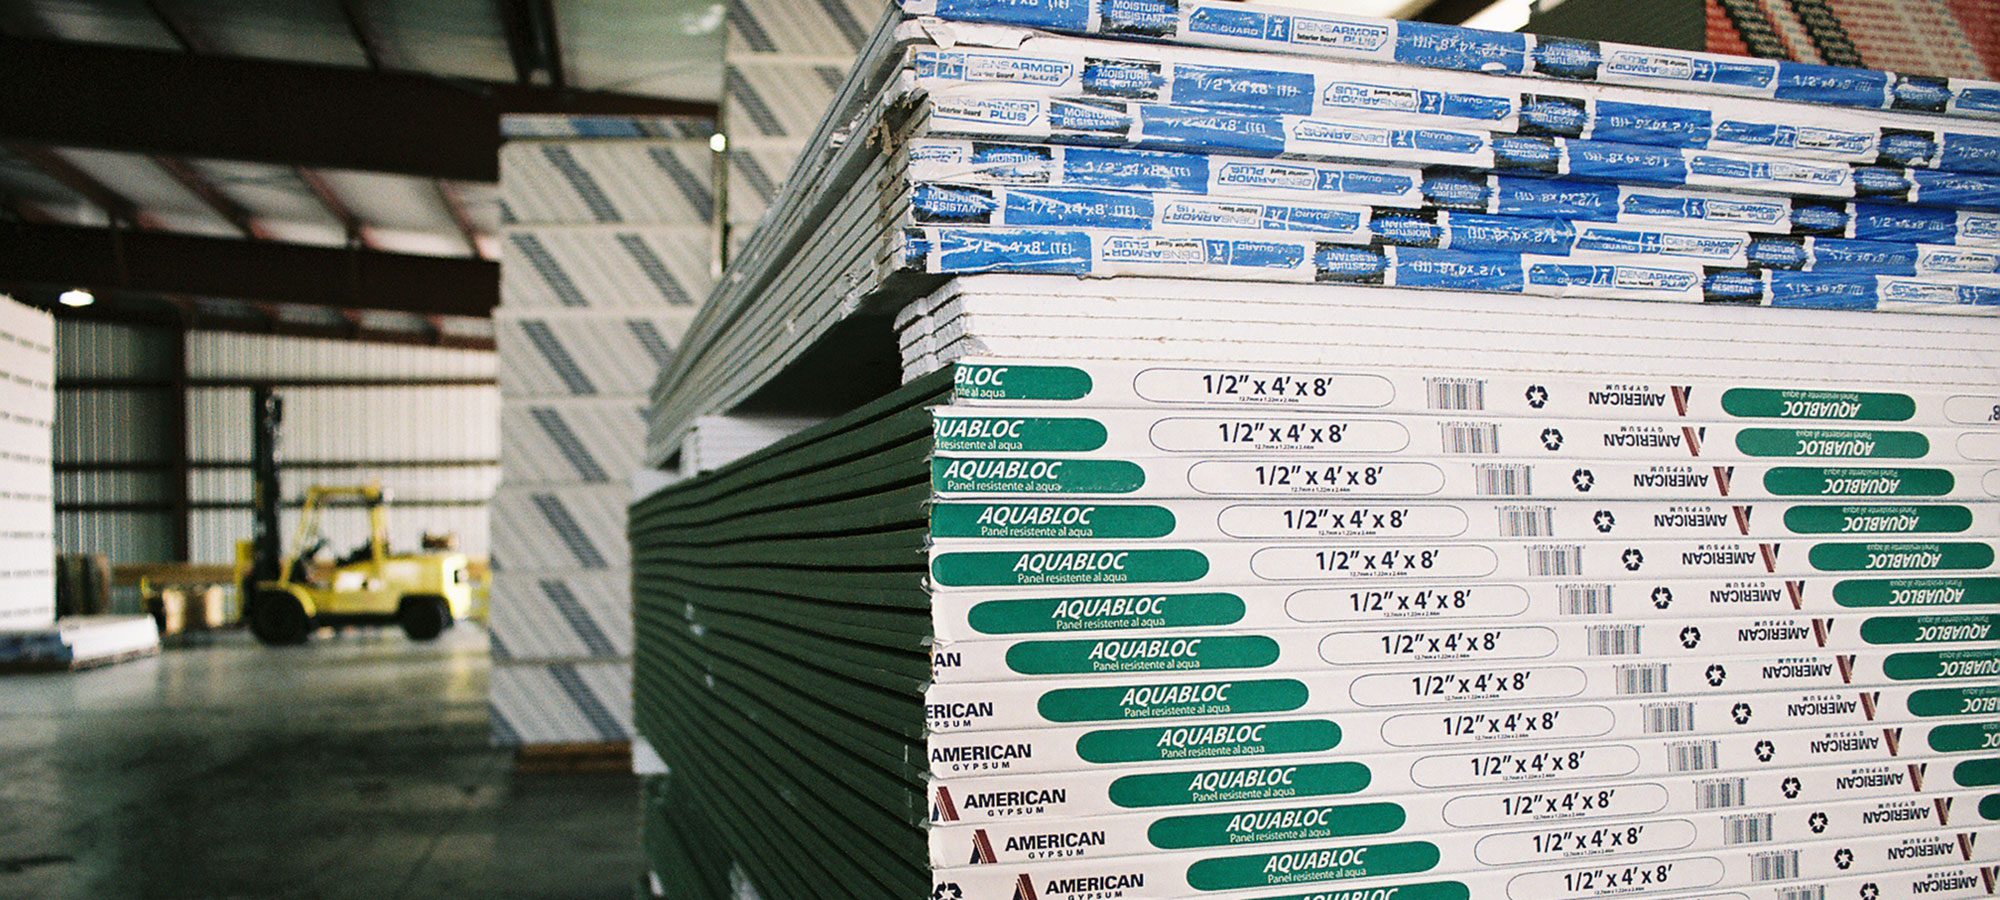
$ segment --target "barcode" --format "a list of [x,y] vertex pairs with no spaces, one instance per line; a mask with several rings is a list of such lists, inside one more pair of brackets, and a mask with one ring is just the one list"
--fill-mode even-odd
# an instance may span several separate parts
[[1443,453],[1447,454],[1468,455],[1490,455],[1499,453],[1499,425],[1490,423],[1441,423]]
[[1693,731],[1695,706],[1690,702],[1655,704],[1644,709],[1643,731],[1648,734],[1660,734]]
[[1571,545],[1553,545],[1549,546],[1535,546],[1527,548],[1530,575],[1541,577],[1561,577],[1581,574],[1583,563],[1583,550],[1581,546]]
[[1500,465],[1486,464],[1475,467],[1475,493],[1480,496],[1529,496],[1533,494],[1532,469],[1526,465]]
[[1475,379],[1447,379],[1431,378],[1426,380],[1429,409],[1444,410],[1484,410],[1485,381]]
[[1620,666],[1617,672],[1618,678],[1618,693],[1622,695],[1639,695],[1665,693],[1668,685],[1668,664],[1650,664],[1648,665],[1628,665]]
[[1668,747],[1670,769],[1675,772],[1690,772],[1711,770],[1717,767],[1719,754],[1719,743],[1714,741],[1692,741],[1673,744]]
[[1499,530],[1502,537],[1548,537],[1554,534],[1554,517],[1553,506],[1507,506],[1499,508]]
[[1825,900],[1826,896],[1824,885],[1809,885],[1778,888],[1775,900]]
[[1732,808],[1744,805],[1747,797],[1747,780],[1741,778],[1709,780],[1698,784],[1699,794],[1697,800],[1698,808],[1706,810]]
[[1614,626],[1593,626],[1589,627],[1588,656],[1614,656],[1635,655],[1641,653],[1641,634],[1639,625],[1618,625]]
[[1725,820],[1726,826],[1725,843],[1729,845],[1764,843],[1773,840],[1774,830],[1774,815],[1770,813],[1755,813],[1730,816]]
[[1759,883],[1773,881],[1793,880],[1799,877],[1799,851],[1789,850],[1787,851],[1769,851],[1757,854],[1752,857],[1752,872],[1751,881]]
[[1588,616],[1609,615],[1612,611],[1612,586],[1607,584],[1563,585],[1558,587],[1559,613],[1565,616]]

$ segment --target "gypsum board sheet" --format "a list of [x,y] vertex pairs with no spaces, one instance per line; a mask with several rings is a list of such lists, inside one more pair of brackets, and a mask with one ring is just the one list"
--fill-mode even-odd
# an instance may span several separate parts
[[899,245],[900,266],[938,276],[1002,273],[1064,274],[1090,278],[1150,277],[1262,283],[1329,284],[1433,290],[1471,290],[1510,295],[1567,297],[1699,305],[1730,304],[1809,310],[1832,310],[1986,316],[2000,311],[2000,281],[1994,276],[1965,276],[1950,281],[1866,274],[1706,268],[1698,263],[1619,254],[1555,256],[1384,245],[1363,247],[1326,242],[1310,234],[1248,237],[1227,228],[1168,234],[1075,228],[924,227],[904,229]]
[[[922,485],[927,456],[927,442],[919,436],[872,456],[820,470],[804,469],[789,483],[775,483],[740,491],[706,505],[671,511],[655,510],[632,522],[630,533],[635,542],[648,540],[655,529],[669,529],[681,544],[712,540],[734,534],[755,534],[762,528],[803,533],[851,529],[866,521],[887,524],[899,515],[921,520],[923,497],[908,499],[909,488]],[[856,503],[873,499],[880,508],[855,510]],[[827,521],[814,521],[806,516],[830,516]]]
[[[851,845],[860,830],[829,828],[841,819],[785,815],[790,809],[785,799],[762,796],[769,783],[763,779],[744,780],[729,770],[708,771],[704,756],[690,753],[693,783],[686,799],[701,806],[712,827],[722,834],[735,862],[763,863],[777,868],[754,874],[766,878],[765,890],[771,889],[770,875],[779,875],[782,885],[791,885],[786,895],[823,896],[828,889],[862,900],[884,895],[884,878],[893,882],[896,865],[880,852],[854,852]],[[803,820],[787,832],[786,854],[773,854],[770,830],[749,823],[785,822],[789,819]],[[814,836],[819,844],[837,853],[799,853],[798,837]],[[791,801],[803,796],[794,790]],[[911,873],[923,870],[909,865]]]
[[[719,592],[736,595],[735,603],[721,608],[780,624],[810,622],[818,634],[892,650],[906,650],[925,655],[932,632],[932,619],[924,606],[916,604],[900,607],[852,602],[839,591],[820,585],[818,594],[795,593],[761,579],[748,582],[719,577],[706,570],[678,567],[656,572],[639,572],[634,581],[639,592],[651,589],[707,592],[709,605],[717,603],[713,595]],[[912,579],[911,595],[923,596],[923,588]]]
[[669,775],[643,779],[641,785],[641,840],[657,895],[685,900],[726,900],[730,895],[727,872],[730,865],[727,852],[715,842],[713,829],[699,813],[684,786]]
[[683,592],[694,609],[683,618],[691,628],[701,629],[704,634],[720,634],[763,649],[769,659],[786,659],[830,673],[864,685],[905,696],[920,697],[929,680],[930,654],[921,646],[889,648],[845,640],[812,630],[810,620],[800,623],[777,623],[757,617],[727,602],[727,592],[703,590]]
[[[1463,322],[1449,330],[1488,334],[1503,348],[1527,335],[1603,339],[1662,337],[1709,340],[1718,344],[1841,349],[1845,353],[1900,347],[1914,352],[1973,351],[1992,356],[1992,340],[2000,328],[1984,317],[1963,322],[1916,316],[1883,316],[1841,311],[1776,311],[1728,304],[1695,308],[1671,304],[1620,304],[1591,299],[1531,298],[1457,292],[1402,291],[1335,286],[1273,285],[1254,301],[1245,301],[1238,285],[1191,279],[1127,278],[1080,281],[1067,276],[997,274],[959,277],[931,297],[933,317],[948,308],[984,303],[990,310],[1081,316],[1072,310],[1114,310],[1113,302],[1149,313],[1158,310],[1245,312],[1293,307],[1334,311],[1346,327],[1442,330],[1426,316],[1447,314]],[[1430,343],[1405,337],[1393,346],[1422,347]],[[1518,348],[1546,357],[1545,344]],[[1772,363],[1791,363],[1780,355]]]
[[1099,0],[1080,5],[1059,0],[900,0],[903,14],[1131,41],[1147,41],[1241,50],[1282,59],[1289,55],[1383,63],[1460,72],[1479,72],[1589,84],[1630,85],[1664,90],[1660,96],[1711,95],[1764,98],[1793,103],[1870,110],[1901,110],[1971,120],[2000,118],[2000,84],[1982,80],[1905,75],[1889,71],[1666,49],[1637,45],[1325,13],[1270,4],[1190,0],[1165,9],[1151,6],[1125,7]]
[[1099,228],[1173,236],[1219,227],[1281,237],[1309,236],[1337,244],[1402,246],[1457,251],[1530,253],[1553,257],[1613,254],[1624,262],[1669,261],[1723,268],[1906,276],[1980,284],[2000,270],[2000,249],[1927,244],[1879,242],[1833,237],[1759,234],[1745,230],[1698,230],[1650,225],[1641,226],[1544,216],[1471,212],[1429,205],[1412,209],[1260,200],[1227,196],[1195,196],[1135,189],[1043,187],[922,181],[914,183],[900,223],[904,227],[941,226]]
[[921,410],[941,401],[947,386],[944,376],[911,381],[894,392],[846,414],[800,432],[720,468],[665,488],[637,504],[651,510],[670,510],[706,502],[724,494],[795,476],[801,468],[844,463],[879,452],[885,439],[892,440],[902,429],[928,427],[910,420],[910,410]]
[[2000,461],[2000,430],[1887,423],[1824,425],[1746,423],[1691,416],[1672,424],[1635,422],[1613,410],[1599,410],[1591,419],[1552,415],[1530,418],[1487,417],[1459,410],[1447,416],[1360,412],[1220,412],[1164,406],[1121,409],[1055,404],[1000,410],[944,406],[936,411],[933,446],[943,453],[1041,453],[1084,456],[1163,452],[1217,454],[1236,452],[1439,456],[1483,454],[1529,456],[1541,451],[1551,458],[1735,461],[1814,460],[1968,463]]
[[1979,173],[2000,173],[2000,129],[1990,122],[1925,116],[1893,110],[1854,111],[1809,107],[1761,98],[1705,96],[1585,82],[1540,86],[1497,74],[1361,64],[1294,56],[1071,37],[994,25],[970,26],[926,18],[902,27],[927,41],[904,49],[900,79],[924,90],[986,87],[1053,98],[1127,100],[1249,112],[1309,115],[1378,125],[1481,129],[1507,133],[1609,138],[1647,145],[1700,148],[1866,164],[1878,163]]
[[[708,666],[721,665],[743,666],[767,679],[781,674],[806,680],[785,682],[789,690],[803,691],[808,684],[814,691],[841,699],[837,707],[820,702],[819,706],[883,725],[883,731],[904,739],[922,735],[921,715],[915,721],[903,722],[901,717],[919,708],[926,678],[889,670],[903,661],[884,651],[866,651],[823,638],[809,646],[784,645],[784,640],[797,638],[798,630],[777,628],[738,617],[710,615],[714,625],[680,618],[681,627],[654,632],[653,636],[681,640],[681,646],[698,655],[687,657]],[[906,654],[927,665],[928,655]],[[819,702],[819,695],[807,699]]]
[[924,524],[924,503],[930,498],[921,460],[898,467],[900,487],[892,485],[880,493],[859,494],[825,502],[778,506],[770,510],[727,517],[714,522],[696,524],[652,523],[645,529],[633,529],[632,538],[649,549],[710,547],[780,536],[796,538],[814,536],[830,541],[841,541],[844,536]]
[[917,797],[924,776],[921,763],[912,763],[912,739],[822,700],[803,704],[768,680],[726,659],[707,666],[672,657],[672,650],[663,650],[661,659],[647,666],[646,690],[637,701],[644,705],[661,704],[668,733],[681,731],[687,717],[699,715],[715,719],[715,729],[740,733],[749,743],[789,748],[816,759],[845,784],[855,785],[865,806],[880,809],[893,821],[914,821],[923,814]]
[[762,589],[780,591],[802,597],[831,600],[862,609],[881,607],[891,611],[928,609],[929,595],[924,585],[921,566],[889,571],[783,571],[757,566],[692,566],[676,562],[643,561],[634,570],[642,578],[669,577],[702,586],[721,584],[753,584]]
[[1293,413],[1520,416],[1589,419],[1618,418],[1640,423],[1678,424],[1689,419],[1727,422],[1742,426],[1846,428],[1954,426],[1993,430],[2000,390],[1986,396],[1933,383],[1908,387],[1877,382],[1788,385],[1708,379],[1678,379],[1670,386],[1634,382],[1629,375],[1554,380],[1532,367],[1507,373],[1499,381],[1489,374],[1399,366],[1366,366],[1272,370],[1218,368],[1198,363],[971,358],[955,364],[952,379],[961,386],[941,409],[1002,411],[1031,407],[1218,411],[1271,410]]
[[[1007,308],[1008,302],[980,298],[953,302],[939,331],[946,339],[939,356],[961,343],[967,356],[1184,361],[1207,365],[1353,367],[1366,366],[1420,367],[1469,373],[1519,371],[1524,352],[1500,345],[1489,332],[1434,329],[1427,343],[1408,329],[1352,325],[1306,310],[1244,303],[1239,310],[1192,304],[1135,307],[1128,301],[1109,300],[1119,315],[1095,315],[1094,304],[1079,303],[1075,314],[1023,314]],[[1989,384],[1996,364],[1989,355],[1968,351],[1856,347],[1848,360],[1824,360],[1837,349],[1777,345],[1768,353],[1718,339],[1702,349],[1697,340],[1570,337],[1592,347],[1587,352],[1565,351],[1537,356],[1535,370],[1553,377],[1583,380],[1618,367],[1602,353],[1625,353],[1627,377],[1666,380],[1686,377],[1691,360],[1699,361],[1702,378],[1738,378],[1785,388],[1796,381],[1903,384],[1919,371],[1933,374],[1935,386]],[[1937,361],[1920,371],[1909,360],[1927,356]],[[1797,361],[1787,365],[1774,361],[1787,356]]]
[[[867,885],[878,882],[894,884],[899,873],[906,878],[929,870],[925,861],[900,856],[883,841],[906,835],[913,846],[923,844],[922,831],[911,823],[858,821],[850,814],[862,801],[844,796],[852,791],[823,777],[788,777],[771,768],[755,773],[739,771],[737,765],[715,759],[715,753],[689,749],[686,754],[700,766],[696,771],[706,776],[689,792],[698,802],[713,803],[732,821],[746,823],[747,830],[736,833],[729,843],[734,853],[762,853],[781,843],[789,852],[778,855],[785,860],[810,859],[804,865],[808,883],[829,880],[842,885],[860,883],[860,900],[896,895],[870,893]],[[797,853],[799,836],[809,836],[834,853]],[[731,736],[721,738],[735,754],[754,752],[753,747]],[[830,791],[849,801],[847,807],[835,807],[819,795]],[[823,889],[801,893],[796,896],[824,896]]]
[[1682,187],[1808,199],[1864,199],[1942,208],[1992,211],[2000,208],[2000,177],[1885,166],[1867,166],[1560,137],[1497,135],[1489,131],[1437,128],[1381,129],[1296,115],[1257,114],[1132,101],[1051,99],[991,91],[932,91],[915,102],[930,106],[931,135],[979,140],[1101,146],[1382,165],[1426,165],[1560,178],[1591,183]]
[[830,568],[873,571],[909,569],[913,564],[920,566],[924,556],[925,529],[920,527],[851,535],[842,539],[841,563],[837,565],[817,561],[815,555],[826,541],[825,537],[767,538],[701,548],[696,555],[700,561],[719,566],[758,565],[782,569],[809,569]]
[[1280,541],[1408,539],[1473,541],[1517,539],[1572,541],[1670,537],[1721,540],[1802,538],[1950,539],[1979,534],[2000,536],[2000,504],[1847,504],[1554,502],[1538,504],[1487,502],[1451,504],[1401,504],[1272,502],[1243,504],[1210,499],[1183,499],[1170,503],[937,502],[930,507],[931,541],[973,547],[1000,541]]

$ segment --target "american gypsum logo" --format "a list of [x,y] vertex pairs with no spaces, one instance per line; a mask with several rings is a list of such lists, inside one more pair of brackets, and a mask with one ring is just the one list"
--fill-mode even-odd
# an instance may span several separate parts
[[1746,537],[1750,532],[1751,520],[1754,508],[1743,505],[1736,505],[1732,507],[1735,520],[1741,533]]
[[977,828],[972,839],[972,851],[968,864],[992,864],[997,863],[997,856],[992,847],[989,836],[984,828]]
[[1679,416],[1683,417],[1687,416],[1692,392],[1692,386],[1671,386],[1670,391]]
[[1864,692],[1859,695],[1859,699],[1864,712],[1865,718],[1869,721],[1875,721],[1880,692],[1875,692]]
[[1733,475],[1734,466],[1718,466],[1713,468],[1720,494],[1726,498],[1730,492],[1730,480]]
[[936,797],[932,810],[932,820],[936,822],[954,822],[959,820],[959,816],[948,787],[939,786],[936,790]]
[[1796,611],[1802,610],[1803,604],[1805,584],[1804,580],[1786,580],[1786,588]]
[[1701,453],[1702,443],[1705,438],[1706,427],[1682,426],[1682,431],[1687,446],[1692,456],[1699,457]]

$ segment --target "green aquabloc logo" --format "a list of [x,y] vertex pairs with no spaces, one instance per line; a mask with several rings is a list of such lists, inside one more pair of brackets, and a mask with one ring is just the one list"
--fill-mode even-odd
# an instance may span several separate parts
[[1981,569],[1991,566],[1996,558],[1993,545],[1981,542],[1858,542],[1854,543],[1818,543],[1809,548],[1808,559],[1814,570],[1826,572],[1885,572]]
[[1118,778],[1110,785],[1107,796],[1119,808],[1137,809],[1349,795],[1363,791],[1373,782],[1368,766],[1355,762],[1323,762],[1298,764],[1205,769],[1183,772],[1131,775]]
[[1884,662],[1884,670],[1888,677],[1896,681],[1930,680],[2000,676],[2000,650],[1948,650],[1944,651],[1912,652],[1891,654]]
[[1943,725],[1934,727],[1930,733],[1928,743],[1931,750],[1940,753],[1953,753],[2000,750],[2000,721]]
[[[1985,787],[2000,786],[2000,757],[1964,761],[1954,766],[1954,780],[1960,787]],[[1982,802],[1982,811],[1986,808]]]
[[1970,507],[1958,505],[1799,505],[1786,508],[1783,521],[1790,531],[1802,534],[1912,534],[1964,532],[1972,526],[1974,517]]
[[2000,614],[1969,614],[1870,618],[1861,623],[1860,635],[1866,643],[1879,645],[1960,643],[1993,640],[2000,627]]
[[1042,694],[1037,707],[1043,719],[1055,722],[1087,722],[1287,712],[1301,709],[1310,699],[1310,690],[1303,682],[1291,679],[1129,685],[1112,687],[1058,689]]
[[1121,460],[1060,459],[1030,457],[976,458],[936,457],[932,459],[932,480],[934,489],[943,493],[1052,494],[1124,494],[1136,491],[1145,484],[1145,472],[1138,464]]
[[1442,853],[1436,845],[1425,840],[1204,859],[1191,864],[1187,873],[1188,884],[1200,890],[1213,891],[1370,878],[1425,872],[1438,866]]
[[1836,582],[1832,593],[1836,603],[1845,608],[1888,608],[2000,604],[2000,578],[1988,577],[1969,578],[1931,578],[1853,579]]
[[1087,452],[1102,448],[1108,440],[1108,429],[1099,421],[1084,418],[980,416],[940,415],[935,419],[933,438],[935,449],[947,452]]
[[1141,539],[1165,537],[1177,526],[1174,514],[1167,508],[1154,505],[1052,504],[1018,503],[936,503],[931,510],[931,536],[941,538],[1030,539]]
[[1731,388],[1722,393],[1722,407],[1727,414],[1741,418],[1814,419],[1896,422],[1909,420],[1916,413],[1916,402],[1911,396],[1898,393],[1749,388]]
[[1173,850],[1303,840],[1324,840],[1390,834],[1402,828],[1409,819],[1402,806],[1391,803],[1365,803],[1361,804],[1331,804],[1224,813],[1203,814],[1167,817],[1150,825],[1147,839],[1156,848]]
[[1980,816],[1987,821],[2000,821],[2000,793],[1988,795],[1981,799],[1978,808]]
[[1047,640],[1027,641],[1008,648],[1005,658],[1010,669],[1019,674],[1043,675],[1250,669],[1267,667],[1276,662],[1280,652],[1279,643],[1263,635],[1213,635],[1151,638],[1111,638],[1095,640]]
[[972,400],[1041,400],[1064,401],[1077,400],[1088,396],[1093,387],[1092,377],[1082,369],[1064,366],[959,364],[954,369],[954,392],[958,398]]
[[1341,729],[1333,721],[1317,719],[1222,724],[1196,725],[1093,731],[1079,737],[1076,748],[1080,758],[1095,764],[1218,758],[1323,752],[1333,749],[1341,741]]
[[1855,497],[1905,496],[1945,496],[1955,489],[1955,478],[1950,470],[1930,468],[1792,467],[1782,466],[1769,469],[1764,475],[1764,487],[1775,496]]
[[1918,717],[1929,718],[1981,714],[2000,714],[2000,686],[1925,689],[1913,692],[1906,703],[1911,714]]
[[1241,596],[1225,593],[1107,595],[1103,596],[995,600],[978,603],[968,611],[968,622],[977,633],[994,635],[1216,626],[1241,623],[1248,609]]
[[1211,569],[1207,557],[1198,551],[1182,549],[1044,551],[1040,550],[947,552],[937,556],[932,565],[932,576],[941,586],[1018,586],[1076,584],[1177,583],[1198,581]]

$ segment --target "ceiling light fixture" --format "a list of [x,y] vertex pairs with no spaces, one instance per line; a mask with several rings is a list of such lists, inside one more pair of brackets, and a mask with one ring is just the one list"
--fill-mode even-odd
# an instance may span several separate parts
[[84,307],[92,305],[96,299],[93,293],[81,287],[71,289],[60,294],[57,299],[60,304],[70,307]]

